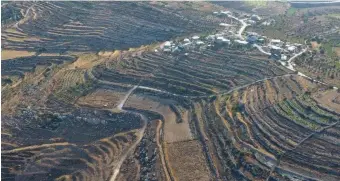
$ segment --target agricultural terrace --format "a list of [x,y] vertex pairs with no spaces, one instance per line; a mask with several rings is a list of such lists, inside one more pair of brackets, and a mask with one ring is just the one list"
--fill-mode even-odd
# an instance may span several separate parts
[[[155,50],[163,41],[201,33],[214,32],[221,19],[213,16],[211,12],[225,10],[218,3],[200,2],[131,2],[125,3],[109,2],[9,2],[2,4],[3,13],[2,24],[4,28],[2,39],[3,50],[20,52],[16,55],[8,55],[2,63],[2,111],[1,120],[2,172],[3,180],[169,180],[233,180],[320,180],[335,181],[340,180],[339,167],[339,114],[340,96],[338,90],[290,70],[250,47],[227,46],[201,49],[197,48],[184,54],[171,54]],[[306,65],[303,72],[312,70],[311,73],[326,73],[335,83],[339,74],[334,67],[323,64],[321,60],[324,54],[307,52],[296,59],[297,70]],[[262,4],[248,4],[246,10],[262,12],[277,6],[276,2],[266,2]],[[309,32],[302,24],[299,28],[303,36]],[[289,7],[284,6],[277,14],[283,14]],[[289,10],[291,14],[300,14],[300,10],[293,12]],[[242,8],[232,12],[241,13]],[[321,41],[321,46],[330,44]],[[312,13],[322,12],[318,9]],[[316,29],[318,33],[324,29]],[[308,22],[315,20],[307,18]]]

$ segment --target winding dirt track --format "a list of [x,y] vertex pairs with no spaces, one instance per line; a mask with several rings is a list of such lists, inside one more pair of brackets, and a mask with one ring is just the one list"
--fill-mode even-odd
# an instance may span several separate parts
[[142,121],[143,121],[143,125],[141,129],[138,131],[137,136],[138,138],[135,143],[131,145],[131,147],[127,150],[125,154],[122,155],[118,162],[111,163],[113,164],[111,165],[116,165],[113,170],[113,174],[110,179],[110,181],[115,181],[115,180],[119,173],[121,165],[122,165],[128,155],[130,155],[135,149],[142,139],[147,125],[147,119],[144,115],[137,112],[126,110],[122,109],[126,101],[134,90],[139,86],[135,86],[129,90],[120,103],[117,107],[118,110],[125,112],[130,112],[128,113],[136,114],[140,116]]
[[170,181],[171,179],[171,178],[166,166],[166,161],[165,163],[163,148],[161,142],[161,136],[160,136],[162,129],[161,130],[163,122],[160,120],[158,120],[158,123],[156,131],[156,139],[158,148],[160,153],[160,157],[162,165],[166,178],[167,181]]

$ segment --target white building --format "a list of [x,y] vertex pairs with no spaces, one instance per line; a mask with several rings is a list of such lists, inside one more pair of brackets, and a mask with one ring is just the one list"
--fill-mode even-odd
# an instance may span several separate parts
[[271,23],[267,21],[263,21],[265,22],[260,23],[265,26],[269,26]]
[[166,52],[171,52],[171,51],[172,45],[171,47],[172,43],[170,41],[166,41],[163,46],[163,51]]
[[192,43],[190,42],[188,43],[186,43],[181,46],[183,46],[185,50],[188,50],[192,48]]
[[274,50],[283,50],[279,47],[274,45],[271,45],[270,48]]
[[259,36],[259,34],[255,32],[248,32],[245,34],[255,36]]
[[272,45],[278,46],[282,44],[281,40],[279,39],[271,39],[270,42],[271,46]]
[[210,41],[214,41],[216,37],[215,35],[208,35],[206,38],[206,40]]
[[201,45],[206,44],[202,41],[198,41],[197,40],[196,45]]
[[243,45],[247,45],[249,43],[247,41],[241,40],[235,40],[234,42],[237,44]]
[[226,16],[233,14],[229,11],[220,11],[220,14],[224,15],[228,15]]
[[257,23],[253,20],[247,20],[247,24],[248,23],[252,25],[256,24]]
[[220,23],[219,26],[224,27],[226,27],[231,26],[229,24],[225,23]]
[[262,18],[257,15],[253,14],[251,17],[252,20],[256,21],[260,21],[261,19]]
[[185,43],[190,43],[190,40],[187,38],[186,38],[182,41]]
[[281,54],[281,59],[282,61],[286,61],[287,60],[287,56],[283,54]]
[[220,36],[221,37],[217,37],[216,39],[216,43],[221,44],[230,44],[230,40]]
[[197,36],[193,36],[192,39],[196,41],[197,40],[201,37]]
[[296,48],[295,46],[288,46],[287,49],[289,52],[295,52]]

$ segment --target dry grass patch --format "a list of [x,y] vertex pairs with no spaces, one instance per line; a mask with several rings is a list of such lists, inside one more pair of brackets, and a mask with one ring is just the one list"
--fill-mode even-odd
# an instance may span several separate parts
[[37,37],[25,37],[21,38],[13,37],[8,37],[7,40],[19,42],[30,41],[41,41],[41,39]]
[[81,68],[86,69],[90,68],[100,63],[101,61],[98,56],[99,55],[91,54],[82,54],[84,55],[80,55],[76,61],[70,65],[69,64],[69,68],[73,69],[77,68]]
[[39,54],[39,56],[60,56],[60,54],[58,53],[43,53]]
[[111,108],[116,107],[119,103],[119,102],[125,94],[124,92],[119,92],[111,90],[103,89],[97,89],[97,90],[85,96],[78,99],[77,104],[82,105],[94,107],[99,107],[103,108],[104,107]]
[[191,141],[179,142],[168,144],[166,144],[168,155],[167,157],[171,171],[175,179],[179,181],[205,181],[210,180],[211,176],[210,177],[210,172],[204,155],[202,149],[202,147],[196,139]]
[[328,90],[330,91],[322,92],[318,93],[313,95],[314,99],[321,105],[325,106],[330,109],[335,111],[336,112],[340,113],[340,93],[337,92],[337,90]]
[[169,101],[150,96],[146,97],[136,96],[137,95],[132,95],[128,100],[125,105],[124,107],[132,107],[134,108],[148,110],[156,112],[164,116],[165,121],[164,126],[164,138],[165,142],[170,143],[174,142],[190,140],[194,138],[193,137],[190,130],[188,119],[188,114],[186,113],[185,112],[182,116],[183,122],[179,123],[176,122],[176,117],[175,113],[171,111],[170,107],[167,105],[170,103]]
[[340,47],[334,47],[333,50],[337,55],[339,58],[340,56]]
[[321,44],[319,44],[315,41],[312,41],[311,44],[313,49],[315,49],[319,48]]
[[1,53],[1,60],[6,60],[15,58],[26,57],[32,56],[36,53],[34,52],[24,51],[8,50],[2,50]]
[[10,33],[19,34],[24,36],[28,35],[26,34],[21,32],[16,29],[12,28],[9,28],[5,30],[4,33]]

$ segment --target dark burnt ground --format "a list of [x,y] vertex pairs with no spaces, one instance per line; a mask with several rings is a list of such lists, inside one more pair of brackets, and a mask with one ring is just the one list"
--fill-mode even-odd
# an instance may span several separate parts
[[99,110],[88,108],[75,108],[70,107],[68,113],[61,113],[44,110],[25,109],[17,111],[16,116],[2,116],[2,179],[7,180],[52,180],[58,178],[77,178],[82,179],[86,178],[91,179],[98,178],[105,181],[112,173],[112,162],[120,158],[120,155],[124,153],[137,138],[134,130],[140,128],[142,123],[139,116],[127,113],[114,113],[104,110]]
[[[30,72],[34,72],[36,67],[39,66],[47,66],[45,67],[51,66],[54,64],[61,64],[73,61],[74,59],[73,57],[69,56],[30,56],[32,57],[28,57],[11,59],[7,61],[2,61],[1,64],[1,68],[2,76],[17,76],[24,77],[25,73]],[[45,71],[47,72],[51,69],[49,69]]]
[[[26,2],[22,3],[11,4],[12,9],[22,9],[28,17],[22,18],[26,21],[18,24],[16,29],[18,32],[11,31],[3,33],[2,38],[2,48],[9,49],[63,53],[67,51],[97,51],[102,50],[125,49],[155,42],[162,41],[193,32],[209,31],[217,26],[209,19],[205,17],[209,14],[203,14],[199,11],[186,11],[191,7],[182,8],[170,7],[166,7],[158,5],[153,5],[148,2],[48,2]],[[21,42],[12,40],[14,38],[19,37],[26,37],[22,33],[30,37],[39,37],[39,40],[25,40]],[[8,12],[7,16],[15,16]]]

